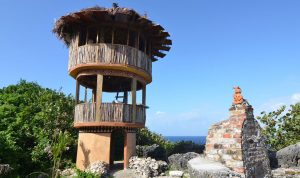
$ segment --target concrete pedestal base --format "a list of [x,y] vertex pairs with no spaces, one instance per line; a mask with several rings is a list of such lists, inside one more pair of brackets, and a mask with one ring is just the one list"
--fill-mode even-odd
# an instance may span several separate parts
[[103,161],[109,164],[110,158],[110,149],[111,137],[111,133],[79,133],[77,153],[76,167],[81,170],[83,170],[87,168],[91,163],[99,161]]
[[[80,132],[79,134],[78,143],[77,158],[76,163],[76,167],[81,170],[84,170],[91,164],[98,161],[103,161],[108,164],[112,165],[114,160],[112,159],[111,158],[111,151],[113,150],[112,146],[112,133],[86,133]],[[136,155],[136,133],[126,132],[124,134],[124,168],[128,168],[129,164],[129,158]]]

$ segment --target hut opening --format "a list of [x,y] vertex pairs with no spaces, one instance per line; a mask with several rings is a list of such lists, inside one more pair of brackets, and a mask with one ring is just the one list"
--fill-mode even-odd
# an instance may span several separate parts
[[124,167],[124,147],[125,133],[123,129],[115,129],[112,133],[111,140],[110,157],[110,166],[114,168]]

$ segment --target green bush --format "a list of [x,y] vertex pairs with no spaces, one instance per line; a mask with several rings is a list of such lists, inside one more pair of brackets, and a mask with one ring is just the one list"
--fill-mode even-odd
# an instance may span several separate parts
[[181,153],[192,152],[203,153],[203,151],[205,147],[204,145],[200,145],[195,143],[191,141],[182,141],[173,143],[173,142],[167,140],[160,134],[154,133],[156,132],[152,132],[147,128],[142,128],[144,129],[139,129],[137,133],[137,145],[142,145],[140,146],[147,145],[151,145],[156,144],[160,146],[166,150],[167,157],[168,156],[169,156],[176,153]]
[[69,97],[59,91],[52,90],[47,88],[43,88],[36,83],[21,80],[17,85],[12,85],[0,89],[0,163],[10,164],[10,166],[14,168],[13,172],[15,177],[19,176],[24,177],[32,172],[38,171],[49,172],[49,170],[52,166],[52,156],[46,148],[52,148],[53,144],[54,136],[61,132],[67,131],[70,135],[70,149],[62,157],[62,162],[74,162],[76,155],[76,147],[77,131],[72,127],[73,121],[74,98],[69,95]]
[[78,169],[77,168],[76,173],[77,174],[76,178],[100,178],[101,176],[94,174],[90,172],[85,172]]
[[205,148],[205,146],[204,145],[200,145],[195,143],[191,141],[182,141],[174,143],[174,146],[171,152],[169,153],[171,154],[180,153],[195,152],[201,154],[202,154]]
[[264,112],[260,113],[263,115],[256,118],[263,124],[263,134],[266,136],[268,145],[269,145],[272,150],[278,150],[290,145],[294,144],[300,141],[300,103],[293,105],[290,106],[290,109],[286,110],[286,106],[283,106],[277,110],[268,113]]
[[174,143],[171,142],[167,140],[160,134],[154,133],[156,132],[151,132],[147,127],[140,129],[139,129],[137,133],[137,143],[135,144],[143,146],[144,145],[151,145],[156,144],[160,146],[166,150],[167,157],[169,155],[170,155],[174,147]]

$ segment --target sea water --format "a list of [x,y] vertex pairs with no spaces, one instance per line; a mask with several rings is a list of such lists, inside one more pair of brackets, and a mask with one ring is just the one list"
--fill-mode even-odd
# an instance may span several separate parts
[[191,141],[197,144],[204,145],[206,141],[206,136],[165,136],[166,139],[172,142],[185,141]]

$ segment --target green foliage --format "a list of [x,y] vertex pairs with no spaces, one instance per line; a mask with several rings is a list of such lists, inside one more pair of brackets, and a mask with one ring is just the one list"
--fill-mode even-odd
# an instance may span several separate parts
[[75,129],[72,128],[73,118],[74,99],[70,96],[67,96],[61,92],[42,87],[35,83],[23,81],[22,79],[17,85],[13,85],[0,89],[0,163],[6,163],[11,165],[14,169],[15,177],[19,176],[24,177],[30,173],[36,171],[44,171],[48,172],[51,165],[51,154],[44,149],[53,146],[53,141],[57,134],[58,133],[68,131],[70,139],[71,147],[62,157],[64,163],[67,159],[70,161],[75,158],[76,142],[77,135]]
[[169,155],[170,155],[174,147],[174,143],[171,142],[167,140],[160,134],[154,133],[156,132],[152,132],[147,128],[141,128],[143,129],[139,129],[137,133],[137,145],[151,145],[156,144],[160,146],[166,150],[166,154]]
[[170,153],[170,155],[172,154],[179,153],[183,153],[192,152],[201,153],[199,154],[203,153],[205,147],[204,145],[200,145],[195,143],[191,141],[182,141],[174,143],[174,146]]
[[286,106],[283,106],[277,110],[272,112],[267,113],[265,112],[261,112],[262,116],[257,117],[258,120],[264,125],[263,129],[263,133],[267,138],[267,142],[273,150],[278,150],[290,145],[294,144],[300,141],[300,103],[293,105],[290,106],[290,109],[286,110]]
[[167,140],[161,135],[150,131],[148,128],[142,128],[144,129],[139,129],[137,133],[137,145],[151,145],[155,144],[159,145],[166,150],[167,157],[168,156],[169,156],[176,153],[181,153],[192,152],[203,153],[204,147],[205,149],[204,145],[202,145],[196,144],[191,141],[182,141],[174,143]]
[[67,131],[64,132],[60,131],[58,135],[54,137],[54,140],[52,144],[52,158],[53,162],[52,173],[52,177],[54,178],[58,177],[58,171],[57,171],[60,167],[62,155],[63,152],[67,150],[69,145],[71,144],[71,140],[70,135]]
[[85,172],[78,169],[77,168],[76,173],[77,174],[76,178],[97,178],[101,177],[101,176],[94,174],[90,172]]

